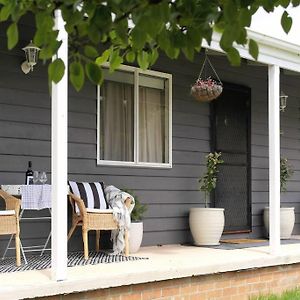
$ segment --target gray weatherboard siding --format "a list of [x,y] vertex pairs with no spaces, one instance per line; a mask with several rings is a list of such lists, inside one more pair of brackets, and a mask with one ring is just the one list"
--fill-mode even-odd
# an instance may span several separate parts
[[[204,170],[204,157],[210,150],[210,114],[209,105],[196,102],[189,94],[189,88],[198,75],[202,61],[198,56],[193,64],[182,58],[176,62],[163,56],[153,69],[173,74],[173,169],[161,169],[96,166],[96,88],[87,83],[81,93],[76,93],[70,86],[69,94],[69,179],[75,180],[94,181],[102,180],[106,183],[134,190],[142,202],[149,206],[144,221],[144,234],[143,245],[150,245],[191,242],[188,221],[189,208],[203,205],[203,196],[198,190],[198,178]],[[24,58],[23,53],[20,49],[30,40],[29,28],[24,25],[21,43],[13,52],[6,51],[4,39],[5,30],[0,30],[1,45],[0,50],[1,63],[0,94],[0,184],[16,184],[23,183],[28,160],[33,160],[33,169],[50,171],[51,138],[50,133],[51,120],[50,107],[51,102],[48,92],[46,67],[40,62],[31,74],[25,75],[21,72],[20,65]],[[222,81],[244,85],[251,88],[252,101],[251,106],[251,116],[252,230],[249,236],[259,236],[263,235],[262,218],[262,210],[268,203],[268,135],[267,96],[268,88],[267,67],[251,66],[243,62],[240,68],[231,67],[223,56],[212,56],[211,59]],[[296,224],[294,232],[299,234],[300,192],[300,165],[299,114],[298,77],[282,75],[282,88],[289,97],[286,112],[281,115],[281,127],[285,134],[281,137],[282,155],[287,157],[296,171],[288,185],[288,192],[282,195],[282,204],[296,207]],[[23,245],[35,244],[46,237],[50,222],[45,221],[38,224],[30,222],[21,225]],[[81,249],[80,230],[70,242],[70,249]],[[0,254],[3,250],[8,237],[1,237]]]

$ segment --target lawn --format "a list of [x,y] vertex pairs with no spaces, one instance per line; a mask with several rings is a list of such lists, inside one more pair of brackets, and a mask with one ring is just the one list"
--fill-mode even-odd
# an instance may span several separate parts
[[271,295],[262,296],[251,298],[251,300],[300,300],[300,289],[296,289],[294,290],[286,291],[280,295],[276,295],[270,294]]

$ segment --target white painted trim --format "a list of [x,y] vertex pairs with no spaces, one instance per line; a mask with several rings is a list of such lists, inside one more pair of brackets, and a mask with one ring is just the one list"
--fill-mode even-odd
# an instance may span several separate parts
[[173,110],[172,106],[173,100],[172,102],[173,96],[172,90],[173,84],[172,79],[172,75],[168,77],[169,87],[169,91],[168,89],[169,95],[169,162],[171,169],[172,167],[172,161],[173,163],[172,156],[173,151],[172,140],[172,122]]
[[139,74],[137,69],[134,69],[134,127],[134,161],[136,165],[139,160],[139,114]]
[[[135,167],[158,168],[163,168],[167,169],[172,168],[172,74],[157,71],[149,70],[143,70],[139,68],[125,65],[122,65],[116,70],[121,71],[125,71],[133,73],[134,77],[134,162],[121,161],[117,161],[101,160],[100,155],[101,150],[100,147],[100,134],[101,130],[100,111],[100,86],[97,87],[97,160],[97,165],[111,166],[128,167]],[[138,134],[139,122],[139,74],[146,75],[161,78],[168,80],[168,90],[169,96],[168,104],[169,108],[168,112],[169,124],[168,123],[169,129],[169,138],[168,142],[169,152],[169,159],[168,163],[155,163],[139,162],[139,138]],[[103,64],[103,68],[109,68],[109,64],[107,63]]]
[[68,190],[67,186],[68,172],[67,162],[68,158],[67,146],[68,118],[68,35],[64,28],[64,21],[60,10],[55,10],[55,29],[59,30],[58,38],[62,43],[57,53],[53,58],[61,58],[65,65],[65,72],[61,81],[56,84],[52,83],[52,127],[52,141],[51,146],[52,152],[51,163],[52,173],[51,171],[52,194],[52,211],[51,228],[52,232],[51,245],[51,263],[52,279],[56,281],[66,280],[67,276],[67,196]]
[[108,161],[100,160],[96,162],[98,163],[96,164],[106,166],[126,167],[135,167],[146,168],[144,167],[151,168],[158,168],[167,169],[172,168],[172,164],[168,163],[155,163],[139,162],[135,162],[117,161]]
[[270,65],[268,68],[268,74],[269,80],[268,84],[269,90],[269,99],[268,103],[269,113],[269,204],[270,210],[269,225],[270,253],[274,255],[280,254],[280,183],[280,114],[279,99],[280,95],[279,91],[280,89],[280,67],[275,65]]
[[[297,72],[300,72],[300,46],[284,41],[264,35],[248,29],[248,37],[255,40],[259,46],[259,54],[257,62],[262,63],[268,65],[277,65],[281,68],[286,69]],[[212,37],[212,41],[209,46],[204,40],[203,47],[219,52],[223,52],[219,45],[219,42],[221,37],[221,33],[214,32]],[[235,44],[234,45],[239,52],[241,57],[249,60],[254,61],[253,57],[249,53],[248,46],[243,46]]]
[[101,160],[99,159],[100,157],[100,134],[101,130],[100,125],[100,87],[101,86],[97,85],[97,154],[96,152],[97,158],[97,164],[100,164]]

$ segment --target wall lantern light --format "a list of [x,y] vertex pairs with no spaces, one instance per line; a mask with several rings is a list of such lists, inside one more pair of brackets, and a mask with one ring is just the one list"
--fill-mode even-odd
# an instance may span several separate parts
[[288,95],[286,95],[282,90],[280,93],[280,110],[281,112],[285,112],[285,109],[287,105],[287,101]]
[[40,49],[32,43],[32,41],[30,41],[30,43],[25,47],[21,49],[24,50],[26,59],[21,65],[21,68],[24,73],[27,74],[31,71],[33,71],[33,66],[36,65],[38,58],[38,56]]

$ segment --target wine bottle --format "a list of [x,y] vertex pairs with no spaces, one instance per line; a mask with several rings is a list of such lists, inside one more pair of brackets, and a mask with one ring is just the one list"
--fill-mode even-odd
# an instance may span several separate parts
[[30,185],[33,184],[33,178],[32,163],[31,161],[28,161],[28,168],[26,172],[26,176],[25,183],[26,185]]

